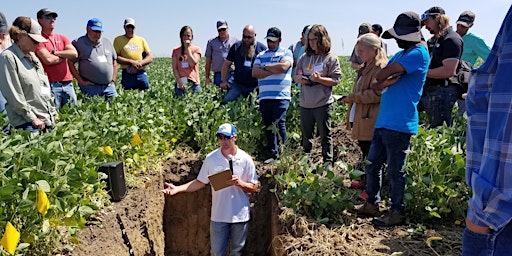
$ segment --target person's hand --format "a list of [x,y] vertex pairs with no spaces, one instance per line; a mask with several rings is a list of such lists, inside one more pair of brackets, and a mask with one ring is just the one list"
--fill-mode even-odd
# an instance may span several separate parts
[[39,119],[37,118],[33,120],[32,120],[31,124],[36,128],[41,130],[45,128],[45,123]]
[[186,87],[180,80],[178,83],[178,88],[182,90],[185,90],[186,88]]
[[225,81],[224,81],[220,83],[220,88],[224,90],[228,90],[229,88],[229,83]]
[[93,84],[92,82],[83,80],[84,79],[79,79],[81,80],[77,80],[78,84],[84,86],[88,85]]
[[462,99],[465,100],[467,96],[467,93],[463,93],[461,96]]
[[348,97],[344,97],[340,100],[343,102],[347,104],[349,104],[353,103]]
[[206,77],[205,80],[205,85],[209,85],[211,82],[211,81],[210,77]]
[[241,181],[240,181],[238,176],[236,175],[232,175],[232,176],[231,180],[226,181],[227,184],[230,185],[234,185],[239,186]]
[[138,68],[132,65],[130,66],[129,66],[128,70],[127,70],[129,74],[136,74],[138,70]]
[[309,79],[313,82],[319,83],[320,82],[321,74],[317,71],[313,72],[310,76]]
[[176,186],[171,183],[164,182],[164,189],[160,191],[166,195],[171,196],[172,196],[178,193],[178,189],[177,191]]
[[186,48],[190,47],[191,43],[191,40],[185,40],[184,44]]

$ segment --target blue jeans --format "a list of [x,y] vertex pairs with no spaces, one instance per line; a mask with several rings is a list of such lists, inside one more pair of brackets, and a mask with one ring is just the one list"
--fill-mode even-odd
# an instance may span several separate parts
[[95,96],[104,96],[105,98],[116,97],[117,93],[116,89],[114,85],[98,85],[94,84],[82,85],[79,84],[80,90],[85,94],[92,97]]
[[241,251],[244,247],[247,236],[248,230],[248,222],[232,223],[217,222],[211,221],[210,224],[210,231],[211,253],[212,256],[225,256],[227,251],[228,243],[229,240],[231,246],[229,251],[231,256],[242,255]]
[[5,108],[6,100],[1,93],[0,91],[0,113],[4,113],[5,112]]
[[452,85],[448,86],[435,86],[425,87],[423,96],[421,98],[425,112],[427,113],[429,125],[430,128],[434,128],[443,125],[444,121],[449,128],[452,124],[452,111],[455,103],[458,97],[456,87]]
[[[218,87],[220,87],[220,84],[222,80],[221,73],[219,72],[215,72],[214,75],[214,79],[213,83]],[[233,79],[233,75],[234,74],[230,73],[227,80],[229,82],[227,83],[232,83]]]
[[316,108],[306,108],[300,107],[301,130],[302,132],[302,142],[303,148],[305,153],[310,153],[312,149],[312,142],[314,137],[315,123],[316,123],[318,132],[320,136],[322,151],[323,162],[326,163],[328,162],[333,163],[333,147],[331,129],[332,110],[333,108],[332,103],[324,106]]
[[202,91],[201,86],[198,84],[193,83],[191,80],[188,80],[188,85],[186,85],[186,87],[191,84],[190,89],[181,90],[183,89],[178,88],[178,84],[176,82],[175,85],[175,96],[178,97],[183,96],[186,92],[186,90],[191,90],[192,92],[193,93]]
[[76,105],[77,99],[77,98],[73,85],[71,81],[65,83],[53,82],[50,83],[51,87],[51,90],[54,96],[54,101],[57,108],[59,109],[69,102],[73,105]]
[[504,255],[510,255],[512,251],[512,222],[509,222],[506,226],[499,230],[495,231],[491,230],[491,232],[487,234],[483,234],[474,232],[470,230],[466,227],[463,233],[462,242],[462,256],[478,256],[497,255],[495,256]]
[[255,86],[247,86],[242,84],[236,83],[238,82],[233,81],[230,86],[230,87],[223,100],[223,103],[227,103],[233,101],[235,101],[241,96],[247,97],[255,88]]
[[47,126],[43,129],[42,130],[33,126],[31,122],[28,122],[21,125],[16,126],[15,129],[19,129],[26,130],[30,131],[32,133],[43,132],[43,133],[47,131],[52,129],[52,127],[49,127]]
[[127,69],[123,69],[122,72],[122,79],[121,83],[123,88],[126,90],[134,90],[136,89],[141,90],[145,90],[150,89],[150,86],[146,70],[142,69],[143,70],[138,70],[137,73],[133,74],[128,73]]
[[406,180],[406,174],[403,169],[406,163],[406,151],[409,147],[411,134],[391,130],[383,128],[377,128],[374,132],[368,158],[370,162],[366,167],[366,173],[367,187],[366,191],[368,195],[367,201],[373,204],[377,203],[381,201],[380,194],[382,183],[382,173],[381,168],[383,163],[387,161],[387,173],[390,179],[391,187],[391,210],[401,214],[405,214],[404,196]]
[[[279,138],[280,136],[283,143],[287,141],[286,126],[285,124],[286,120],[286,113],[289,106],[290,100],[268,99],[264,99],[259,101],[259,109],[262,115],[263,123],[265,127],[265,133],[267,141],[267,148],[272,158],[277,159],[279,158]],[[277,124],[274,129],[273,124]],[[277,133],[275,132],[277,129]]]

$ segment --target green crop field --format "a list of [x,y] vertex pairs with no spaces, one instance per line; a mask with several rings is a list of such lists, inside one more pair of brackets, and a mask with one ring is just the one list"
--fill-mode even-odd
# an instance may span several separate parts
[[[54,129],[41,135],[16,130],[12,135],[0,135],[0,235],[16,237],[11,227],[6,233],[8,222],[19,232],[20,241],[16,245],[16,255],[50,255],[55,249],[57,241],[69,241],[73,244],[78,244],[76,231],[83,228],[88,218],[97,211],[109,204],[109,197],[105,190],[105,175],[96,171],[102,163],[123,160],[129,185],[137,186],[147,169],[158,170],[165,159],[175,150],[192,150],[203,156],[218,146],[213,133],[221,123],[230,122],[235,124],[240,133],[237,144],[258,160],[264,148],[264,133],[259,111],[255,107],[255,102],[243,99],[221,106],[223,94],[213,86],[203,86],[203,92],[179,98],[174,98],[174,79],[171,73],[171,59],[158,57],[147,69],[152,87],[150,91],[119,91],[119,96],[108,105],[102,98],[85,99],[78,90],[79,106],[61,109],[59,121]],[[419,134],[412,138],[406,167],[408,174],[406,195],[408,215],[413,223],[427,223],[440,220],[450,222],[463,219],[470,191],[465,184],[465,118],[457,117],[454,127],[429,130],[421,128]],[[352,207],[351,197],[341,189],[336,191],[331,188],[340,186],[341,178],[331,171],[317,175],[309,173],[307,165],[294,157],[293,151],[300,151],[300,118],[298,108],[298,89],[294,87],[292,100],[287,116],[287,128],[291,138],[289,144],[276,173],[268,174],[276,183],[275,191],[283,205],[291,208],[298,214],[305,215],[322,223],[335,223],[336,219],[333,214]],[[343,74],[342,81],[333,91],[337,94],[346,94],[350,91],[355,75],[346,58],[341,57]],[[343,122],[346,114],[346,106],[336,103],[333,114],[333,126]],[[355,176],[362,174],[353,167],[338,163],[336,168],[344,168]],[[131,142],[137,133],[143,143]],[[0,247],[0,255],[9,255],[5,249]],[[199,73],[204,74],[204,59]],[[3,115],[1,126],[8,124]]]

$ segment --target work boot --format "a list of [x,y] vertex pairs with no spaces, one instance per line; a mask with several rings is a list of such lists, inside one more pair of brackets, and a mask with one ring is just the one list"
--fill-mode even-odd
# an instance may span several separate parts
[[376,226],[380,226],[387,227],[401,225],[405,224],[406,216],[392,210],[390,210],[387,214],[380,218],[375,218],[377,219],[372,220],[372,224]]
[[379,206],[371,203],[367,201],[365,201],[365,203],[360,205],[356,205],[354,211],[359,215],[361,215],[371,217],[375,217],[379,216]]

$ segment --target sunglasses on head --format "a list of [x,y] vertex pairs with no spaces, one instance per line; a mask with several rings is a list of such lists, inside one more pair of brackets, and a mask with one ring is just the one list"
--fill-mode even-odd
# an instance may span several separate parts
[[217,134],[218,139],[223,140],[229,140],[234,137],[231,136],[219,135],[218,136]]
[[254,36],[247,35],[243,35],[243,38],[246,39],[252,39],[253,37]]
[[218,32],[221,32],[226,31],[226,28],[222,28],[218,29]]

